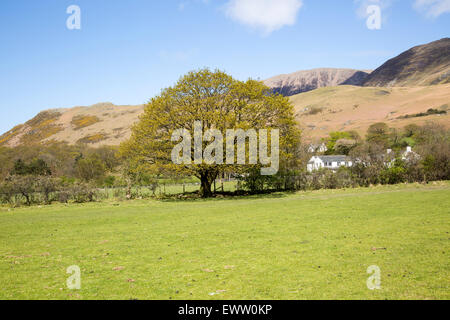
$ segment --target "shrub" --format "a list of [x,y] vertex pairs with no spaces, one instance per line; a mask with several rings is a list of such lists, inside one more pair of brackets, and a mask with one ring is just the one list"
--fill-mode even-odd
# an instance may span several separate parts
[[84,159],[79,159],[75,165],[77,177],[86,182],[94,181],[98,181],[103,179],[106,173],[106,169],[102,161],[94,156]]
[[96,123],[100,122],[100,120],[99,118],[95,116],[83,115],[79,115],[72,118],[71,124],[75,126],[74,130],[79,130],[86,127],[90,126]]
[[396,184],[401,183],[406,181],[406,174],[407,172],[403,165],[399,163],[400,164],[395,164],[394,166],[384,169],[381,173],[380,182],[383,184]]
[[36,191],[36,177],[28,175],[24,176],[12,176],[9,183],[10,183],[14,193],[19,196],[24,198],[26,205],[30,206],[34,201],[34,195]]
[[69,188],[69,190],[71,197],[76,203],[80,203],[93,202],[94,200],[95,195],[95,191],[89,184],[83,183],[76,183]]
[[316,115],[323,112],[324,108],[315,106],[314,106],[312,107],[311,107],[307,110],[305,111],[305,115]]
[[15,191],[11,183],[6,181],[1,183],[0,184],[0,199],[1,203],[4,203],[13,204],[14,200],[13,200],[15,195]]
[[36,179],[36,186],[35,191],[39,193],[43,196],[45,205],[46,204],[50,204],[52,202],[51,195],[53,193],[56,191],[59,183],[53,178],[46,176],[42,176],[37,178]]

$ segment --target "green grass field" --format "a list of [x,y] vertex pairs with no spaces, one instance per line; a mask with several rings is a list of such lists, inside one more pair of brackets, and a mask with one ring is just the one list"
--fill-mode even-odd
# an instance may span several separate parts
[[[426,186],[418,185],[381,186],[366,189],[330,190],[289,194],[275,194],[257,197],[187,201],[164,201],[144,200],[10,209],[0,208],[0,299],[368,299],[450,299],[450,182],[441,182]],[[75,264],[81,267],[82,287],[79,291],[66,288],[66,268]],[[377,265],[381,270],[381,289],[372,291],[367,288],[367,267]]]

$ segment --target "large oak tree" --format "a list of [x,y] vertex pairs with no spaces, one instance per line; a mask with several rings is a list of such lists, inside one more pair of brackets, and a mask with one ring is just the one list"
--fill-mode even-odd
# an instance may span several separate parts
[[225,135],[226,129],[279,129],[280,135],[280,164],[294,161],[294,152],[298,145],[300,137],[300,132],[294,117],[294,110],[288,99],[278,94],[272,94],[271,90],[260,81],[250,80],[244,82],[236,80],[224,72],[203,69],[191,72],[184,76],[173,86],[162,90],[161,94],[151,99],[140,118],[139,122],[133,127],[130,140],[122,144],[121,149],[123,155],[129,160],[129,164],[140,170],[144,167],[153,174],[162,174],[173,173],[181,175],[193,175],[199,178],[201,182],[200,194],[204,197],[212,196],[211,185],[222,171],[237,172],[241,167],[224,164],[207,164],[175,165],[171,159],[171,152],[177,143],[170,140],[174,130],[187,129],[194,138],[194,124],[197,120],[202,122],[203,132],[213,128],[221,131]]

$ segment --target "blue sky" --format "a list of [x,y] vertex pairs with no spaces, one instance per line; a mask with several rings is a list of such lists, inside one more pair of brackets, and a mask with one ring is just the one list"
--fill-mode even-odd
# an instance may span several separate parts
[[[25,121],[44,109],[88,105],[100,102],[112,102],[116,104],[141,104],[160,92],[161,88],[171,85],[187,71],[204,67],[223,69],[238,79],[263,79],[279,74],[320,67],[374,69],[388,59],[413,46],[450,36],[450,0],[195,0],[38,0],[0,0],[0,132],[4,132]],[[382,21],[381,30],[369,30],[366,24],[365,7],[375,4],[381,8]],[[70,30],[65,26],[69,15],[65,11],[72,4],[81,8],[81,30]]]

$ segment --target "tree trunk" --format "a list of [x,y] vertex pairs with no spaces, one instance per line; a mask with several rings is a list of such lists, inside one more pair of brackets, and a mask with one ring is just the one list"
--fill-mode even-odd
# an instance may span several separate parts
[[213,194],[211,190],[212,183],[209,178],[207,174],[203,175],[202,173],[201,178],[200,196],[203,198],[207,198],[212,197]]
[[203,198],[208,198],[213,196],[213,193],[211,189],[212,185],[216,178],[218,174],[218,170],[206,170],[200,173],[201,186],[200,189],[200,196]]

